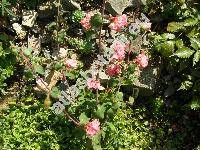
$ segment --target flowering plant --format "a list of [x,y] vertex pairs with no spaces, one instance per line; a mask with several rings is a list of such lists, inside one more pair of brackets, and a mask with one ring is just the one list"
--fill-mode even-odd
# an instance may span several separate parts
[[[92,141],[97,137],[101,137],[103,132],[101,126],[105,125],[105,119],[113,115],[118,109],[123,108],[132,103],[132,99],[136,98],[130,94],[128,99],[124,98],[123,94],[122,86],[127,85],[133,85],[137,74],[139,69],[145,69],[148,65],[149,60],[147,46],[143,44],[143,41],[147,42],[146,37],[146,33],[150,31],[151,23],[143,13],[141,16],[141,22],[138,17],[133,23],[129,22],[126,14],[109,17],[104,14],[104,8],[102,14],[96,13],[82,13],[79,11],[75,12],[71,18],[72,23],[77,23],[78,20],[82,28],[77,35],[85,35],[87,41],[92,45],[91,47],[80,41],[74,36],[72,40],[66,37],[67,42],[65,46],[65,33],[63,29],[57,33],[57,43],[61,35],[62,39],[58,50],[51,55],[48,51],[44,53],[43,61],[37,52],[35,54],[31,51],[20,51],[19,56],[22,56],[22,59],[26,61],[25,63],[34,62],[28,66],[34,70],[33,74],[36,79],[37,88],[34,90],[39,90],[47,95],[45,102],[46,108],[51,108],[55,115],[63,115],[84,131],[88,137],[94,144],[98,145],[100,143]],[[79,49],[89,49],[91,48],[95,49],[86,53],[79,53]],[[107,36],[102,31],[115,33],[110,39],[106,37]],[[53,104],[50,103],[51,99],[54,100]],[[72,48],[72,49],[67,48],[67,44]],[[55,101],[57,98],[60,101]],[[53,59],[53,61],[48,60]]]

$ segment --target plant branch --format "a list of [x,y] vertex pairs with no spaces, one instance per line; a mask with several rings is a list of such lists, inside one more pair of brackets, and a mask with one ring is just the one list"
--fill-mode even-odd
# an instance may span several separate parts
[[[102,50],[102,45],[101,44],[102,40],[101,36],[103,25],[104,24],[101,24],[99,34],[99,49]],[[103,18],[105,11],[105,0],[103,0],[102,12],[101,13],[102,18]]]
[[56,34],[57,38],[57,48],[59,52],[60,46],[60,45],[58,41],[59,37],[58,36],[59,29],[60,15],[60,10],[61,0],[56,1],[58,2],[57,15],[57,19],[56,24],[57,36]]
[[69,120],[71,120],[75,125],[80,126],[80,122],[74,118],[70,116],[66,110],[64,110],[64,113],[67,118],[69,118]]

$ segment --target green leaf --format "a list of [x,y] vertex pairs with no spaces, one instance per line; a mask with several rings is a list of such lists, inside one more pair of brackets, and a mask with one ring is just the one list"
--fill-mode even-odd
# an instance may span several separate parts
[[75,75],[74,74],[70,72],[66,72],[65,74],[68,78],[72,80],[75,79]]
[[94,150],[102,150],[101,145],[94,144],[93,147]]
[[189,58],[194,52],[194,50],[189,49],[191,48],[185,47],[183,47],[179,49],[172,55],[178,56],[180,58]]
[[59,98],[60,94],[60,92],[58,88],[57,87],[53,87],[51,91],[51,96],[54,98]]
[[32,52],[32,49],[30,48],[26,48],[28,49],[24,49],[24,51],[23,51],[26,56],[30,56]]
[[197,24],[198,23],[198,19],[194,18],[196,19],[192,18],[189,18],[184,21],[184,26],[193,26]]
[[92,17],[90,21],[91,25],[95,27],[100,27],[102,25],[103,21],[102,17],[100,16],[102,15],[96,14],[93,16]]
[[95,114],[100,118],[103,119],[104,117],[104,115],[106,108],[104,104],[99,106],[98,107],[98,108]]
[[44,68],[40,65],[35,65],[34,68],[36,72],[42,75],[46,74],[45,73]]
[[0,57],[4,55],[3,46],[2,48],[2,43],[0,43]]
[[175,32],[179,31],[179,30],[184,28],[184,23],[182,22],[170,22],[172,23],[168,23],[167,30],[167,31],[171,32]]
[[192,87],[193,83],[194,82],[188,81],[184,81],[183,83],[182,81],[180,88],[177,90],[188,90]]
[[183,39],[178,39],[178,41],[177,39],[175,43],[178,49],[179,48],[180,48],[184,46],[184,44],[182,40]]
[[173,54],[174,50],[174,46],[175,42],[173,41],[166,41],[166,42],[162,44],[162,50],[161,48],[160,52],[164,57],[168,57]]
[[123,93],[122,92],[118,92],[117,91],[116,96],[117,101],[123,101]]
[[81,115],[79,117],[80,124],[84,124],[83,125],[89,122],[90,118],[87,117],[84,111],[82,114],[81,112]]
[[56,27],[56,22],[50,22],[52,23],[48,24],[47,28],[50,29],[54,27]]
[[195,38],[191,38],[190,40],[191,44],[192,47],[196,50],[200,49],[200,40]]
[[185,3],[185,0],[177,0],[178,3],[182,5]]
[[200,56],[200,50],[196,51],[196,53],[194,55],[193,62],[193,66],[196,65],[197,62],[199,62]]
[[111,123],[108,123],[109,126],[112,131],[116,130],[115,129],[115,128],[114,124],[110,122]]
[[192,100],[190,104],[191,109],[196,110],[200,109],[200,98],[196,96],[195,95],[192,99]]
[[57,69],[57,71],[62,68],[62,63],[58,62],[57,62],[54,67],[56,71]]

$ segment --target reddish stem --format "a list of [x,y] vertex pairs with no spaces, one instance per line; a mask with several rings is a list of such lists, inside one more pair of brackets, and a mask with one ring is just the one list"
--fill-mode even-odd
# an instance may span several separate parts
[[65,109],[64,112],[64,113],[67,118],[69,118],[69,120],[71,120],[75,125],[80,126],[80,122],[74,118],[71,117]]

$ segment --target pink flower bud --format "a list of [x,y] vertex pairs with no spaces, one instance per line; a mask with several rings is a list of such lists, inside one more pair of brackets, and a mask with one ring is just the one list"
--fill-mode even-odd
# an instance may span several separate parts
[[90,14],[86,14],[86,15],[80,22],[83,27],[87,30],[88,30],[92,27],[91,26],[90,22],[91,16]]
[[102,90],[103,87],[100,85],[100,81],[99,80],[95,80],[91,78],[90,77],[87,81],[87,83],[88,89],[92,89],[97,90],[97,89]]
[[122,61],[125,57],[125,52],[126,54],[125,48],[126,50],[126,45],[123,43],[119,41],[115,41],[114,44],[114,48],[113,46],[114,52],[114,53],[111,59],[111,62],[113,60]]
[[121,66],[117,64],[116,65],[112,65],[107,68],[107,71],[106,71],[109,76],[113,76],[118,75],[121,71]]
[[65,63],[67,67],[67,68],[72,69],[70,68],[75,68],[73,69],[77,68],[77,60],[71,59],[69,59],[65,61]]
[[124,13],[122,16],[119,16],[113,17],[113,22],[108,26],[113,30],[120,31],[120,29],[128,24],[127,21],[127,17]]
[[98,119],[95,119],[85,125],[85,129],[88,136],[92,137],[96,135],[100,130],[100,123]]
[[135,61],[140,68],[144,68],[148,66],[148,59],[149,61],[148,56],[146,56],[144,51],[142,51],[141,54],[140,54],[136,57]]

